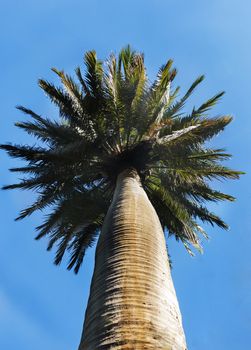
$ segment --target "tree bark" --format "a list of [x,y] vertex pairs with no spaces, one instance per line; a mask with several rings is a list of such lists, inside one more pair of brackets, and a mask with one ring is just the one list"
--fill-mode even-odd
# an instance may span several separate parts
[[107,213],[97,246],[95,260],[95,267],[91,285],[90,293],[79,350],[103,350],[107,349],[120,350],[162,349],[169,350],[183,350],[187,349],[179,308],[171,276],[164,235],[157,215],[141,185],[140,179],[135,169],[126,169],[118,177],[113,200]]

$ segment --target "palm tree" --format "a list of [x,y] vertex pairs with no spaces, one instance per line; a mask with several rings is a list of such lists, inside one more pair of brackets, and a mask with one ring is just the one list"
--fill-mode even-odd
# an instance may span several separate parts
[[19,183],[5,186],[4,189],[24,189],[35,190],[38,194],[36,201],[20,213],[17,220],[27,217],[35,211],[50,207],[50,211],[37,229],[36,239],[48,236],[48,250],[57,245],[55,264],[59,264],[67,251],[70,255],[68,267],[78,273],[87,248],[92,246],[99,234],[96,251],[95,266],[79,350],[110,349],[186,349],[186,343],[178,304],[170,273],[170,267],[163,230],[183,243],[189,253],[193,254],[191,246],[201,250],[201,236],[208,237],[197,220],[227,229],[227,223],[206,208],[205,201],[235,200],[232,196],[211,188],[208,183],[213,179],[237,179],[241,173],[222,166],[221,161],[230,157],[223,149],[210,148],[205,142],[224,129],[233,119],[229,116],[208,117],[208,112],[222,96],[222,91],[188,113],[181,112],[187,100],[204,77],[200,76],[182,97],[178,97],[179,88],[173,89],[171,85],[177,73],[170,60],[159,70],[156,80],[151,84],[147,78],[143,55],[134,51],[128,46],[121,51],[117,58],[112,54],[105,66],[97,57],[95,51],[85,53],[85,74],[81,73],[80,67],[76,69],[77,82],[62,70],[52,69],[59,77],[63,87],[58,87],[45,80],[39,80],[39,85],[58,108],[60,117],[57,121],[45,118],[22,106],[16,107],[29,116],[30,120],[15,124],[42,142],[35,146],[6,144],[1,146],[9,155],[26,161],[25,166],[11,169],[11,171],[23,173],[24,177]]

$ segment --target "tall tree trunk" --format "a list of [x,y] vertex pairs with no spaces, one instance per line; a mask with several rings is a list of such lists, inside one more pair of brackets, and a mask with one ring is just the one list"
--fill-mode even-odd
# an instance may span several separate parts
[[118,176],[114,197],[106,216],[102,231],[97,245],[94,271],[81,342],[78,350],[104,350],[108,349],[121,350],[159,349],[172,350],[183,350],[187,349],[182,325],[181,316],[171,276],[163,231],[157,215],[141,185],[140,179],[136,171],[132,169],[127,169]]

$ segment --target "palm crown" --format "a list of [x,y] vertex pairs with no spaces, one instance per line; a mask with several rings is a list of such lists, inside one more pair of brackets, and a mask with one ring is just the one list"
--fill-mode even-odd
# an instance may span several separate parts
[[50,214],[46,215],[43,223],[37,227],[38,233],[36,240],[49,235],[48,251],[57,243],[55,263],[59,265],[67,249],[70,253],[69,269],[73,268],[77,273],[87,248],[92,245],[101,227],[111,201],[116,182],[117,175],[126,168],[135,168],[140,176],[143,187],[156,210],[163,228],[167,229],[169,234],[182,241],[191,254],[190,244],[200,249],[200,234],[207,236],[198,223],[198,219],[223,228],[228,228],[224,221],[206,208],[205,202],[225,200],[234,201],[233,197],[211,188],[208,183],[212,179],[228,178],[237,179],[240,173],[221,165],[221,161],[229,157],[222,149],[212,149],[205,146],[205,142],[224,129],[231,120],[231,116],[208,117],[207,112],[221,97],[223,93],[217,94],[197,108],[193,108],[190,114],[181,113],[186,101],[204,77],[200,76],[182,97],[177,98],[179,88],[172,89],[171,84],[176,75],[176,69],[172,68],[171,60],[161,67],[155,81],[151,84],[147,78],[143,55],[132,51],[129,46],[120,52],[118,58],[111,55],[104,69],[102,61],[97,59],[95,51],[90,51],[85,54],[85,74],[82,75],[80,68],[76,68],[77,83],[70,76],[59,70],[52,68],[60,78],[63,87],[57,87],[45,80],[39,80],[39,85],[59,109],[60,121],[55,121],[45,118],[22,106],[16,107],[33,119],[28,121],[15,124],[44,143],[43,146],[1,145],[11,156],[23,159],[27,162],[25,167],[11,169],[11,171],[24,173],[26,177],[17,184],[5,186],[4,189],[20,188],[34,190],[38,193],[38,197],[32,205],[22,211],[17,219],[22,219],[35,211],[50,207]]

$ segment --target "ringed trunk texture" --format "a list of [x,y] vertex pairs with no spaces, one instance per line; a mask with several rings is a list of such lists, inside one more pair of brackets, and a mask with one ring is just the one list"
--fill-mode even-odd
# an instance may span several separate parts
[[187,350],[179,308],[171,276],[163,231],[157,215],[141,185],[140,179],[135,169],[126,169],[118,177],[114,197],[106,216],[100,237],[96,249],[95,266],[84,324],[82,338],[78,350],[104,350],[108,349],[119,350],[163,349],[168,350]]

